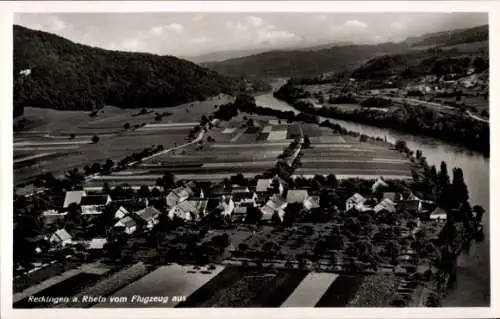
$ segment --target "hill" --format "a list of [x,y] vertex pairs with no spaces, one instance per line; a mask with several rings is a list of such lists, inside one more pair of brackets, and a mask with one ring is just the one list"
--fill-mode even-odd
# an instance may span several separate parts
[[226,77],[188,61],[171,56],[161,56],[152,54],[112,51],[75,43],[56,35],[19,26],[14,26],[14,79],[20,78],[19,72],[30,68],[31,74],[14,83],[14,104],[17,114],[22,113],[22,107],[29,106],[73,110],[88,110],[105,105],[113,105],[126,108],[143,107],[167,107],[202,99],[222,93],[233,94],[251,87],[256,90],[269,88],[261,83],[249,83],[241,79]]
[[207,67],[226,75],[252,77],[310,77],[329,72],[339,72],[359,66],[375,56],[396,55],[402,55],[423,52],[433,47],[444,47],[467,43],[488,41],[488,25],[472,28],[427,34],[417,37],[413,37],[399,43],[386,43],[374,45],[352,45],[328,46],[322,49],[309,51],[303,50],[288,50],[274,51],[225,61],[203,64]]

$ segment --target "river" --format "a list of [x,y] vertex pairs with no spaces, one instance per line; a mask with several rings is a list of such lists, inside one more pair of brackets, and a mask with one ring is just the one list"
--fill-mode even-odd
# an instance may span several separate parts
[[[458,167],[462,168],[465,181],[468,187],[471,205],[481,205],[486,211],[483,220],[485,239],[482,243],[472,245],[468,255],[462,254],[458,261],[457,285],[449,293],[443,301],[443,306],[450,307],[490,307],[490,261],[489,238],[489,215],[490,210],[489,203],[489,159],[481,155],[447,143],[428,137],[416,136],[395,131],[352,122],[320,117],[321,121],[326,120],[340,125],[349,130],[376,137],[387,138],[387,141],[405,140],[409,148],[413,150],[420,149],[430,165],[436,165],[437,169],[442,161],[446,161],[450,176],[453,168]],[[275,98],[271,93],[255,96],[257,105],[284,111],[299,112],[288,104]]]

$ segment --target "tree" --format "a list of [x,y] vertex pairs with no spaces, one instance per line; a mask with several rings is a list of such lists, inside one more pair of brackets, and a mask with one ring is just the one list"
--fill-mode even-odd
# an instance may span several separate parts
[[450,183],[449,177],[447,169],[447,165],[446,162],[442,161],[440,165],[440,171],[439,169],[438,179],[439,185],[443,187],[448,184]]
[[469,199],[467,186],[466,185],[464,181],[463,172],[461,168],[454,168],[453,171],[453,175],[452,184],[456,193],[457,199],[461,202],[465,202]]
[[130,129],[131,126],[130,123],[126,122],[128,123],[125,123],[123,127],[125,131],[126,130]]
[[75,136],[77,136],[73,133],[70,134],[70,139],[75,139]]
[[247,213],[246,215],[245,222],[250,224],[254,224],[260,221],[263,215],[263,213],[258,208],[253,206],[249,206],[247,209]]
[[309,148],[311,144],[310,138],[309,135],[304,135],[304,139],[303,144],[302,144],[304,148]]
[[93,143],[95,144],[99,142],[100,138],[96,135],[95,134],[92,138],[92,143]]

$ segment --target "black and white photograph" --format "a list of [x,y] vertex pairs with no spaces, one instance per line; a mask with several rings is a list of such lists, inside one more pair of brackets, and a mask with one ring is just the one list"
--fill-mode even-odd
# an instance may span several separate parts
[[130,11],[12,12],[12,101],[4,115],[12,119],[12,143],[4,155],[12,158],[12,194],[3,188],[12,202],[11,239],[12,262],[9,304],[13,311],[24,309],[52,311],[64,309],[183,308],[396,308],[491,307],[490,224],[490,80],[490,14],[486,11],[360,11],[303,11],[268,11],[224,11]]

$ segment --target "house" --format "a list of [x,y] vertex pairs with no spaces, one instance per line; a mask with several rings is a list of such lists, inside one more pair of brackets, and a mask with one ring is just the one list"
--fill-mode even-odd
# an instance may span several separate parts
[[402,196],[400,193],[392,192],[384,192],[382,198],[383,199],[388,199],[392,201],[394,203],[396,203],[402,200]]
[[44,221],[45,225],[46,223],[47,225],[56,223],[60,221],[63,221],[68,212],[60,212],[56,210],[52,209],[51,209],[43,212],[42,214]]
[[121,219],[128,215],[130,213],[122,206],[121,205],[115,213],[114,216],[116,219]]
[[356,193],[346,200],[346,211],[347,211],[354,208],[359,205],[361,205],[367,200],[363,196],[358,193]]
[[85,191],[83,190],[78,190],[74,191],[67,191],[65,194],[64,202],[63,204],[63,208],[67,208],[70,204],[74,203],[78,205],[80,205],[82,198],[83,197],[87,195]]
[[136,221],[129,216],[126,216],[118,221],[114,226],[116,228],[123,229],[125,233],[130,234],[134,233],[136,231],[137,227]]
[[248,191],[246,192],[242,192],[234,193],[231,197],[235,205],[246,204],[251,204],[255,205],[257,198],[257,194],[253,192]]
[[172,219],[175,216],[186,220],[190,220],[197,219],[201,213],[205,213],[206,208],[208,201],[204,199],[197,199],[195,200],[187,200],[182,202],[178,204],[174,207],[168,212],[168,217]]
[[310,210],[312,209],[319,208],[320,207],[320,203],[319,196],[309,196],[303,201],[303,205],[306,210]]
[[377,213],[382,212],[380,211],[385,210],[391,213],[397,212],[396,211],[396,204],[389,199],[385,198],[380,202],[380,203],[375,206],[373,210]]
[[232,214],[234,210],[235,206],[234,202],[230,196],[223,196],[223,197],[219,205],[219,209],[222,209],[222,215],[227,216]]
[[429,217],[430,219],[435,220],[446,220],[447,218],[447,214],[445,210],[438,206],[439,207],[436,207],[434,211],[432,211]]
[[288,190],[286,198],[286,202],[289,204],[294,203],[299,203],[303,204],[305,200],[309,197],[308,191],[306,190],[298,189],[294,189],[292,190]]
[[60,246],[65,246],[71,244],[72,240],[72,238],[70,234],[63,228],[58,230],[50,236],[49,241],[51,243]]
[[[178,187],[174,189],[167,195],[166,200],[167,207],[173,207],[179,203],[184,201],[188,199],[190,197],[195,195],[195,192],[196,186],[193,182],[189,182],[184,186]],[[203,190],[200,190],[200,196],[198,197],[204,198],[204,195]]]
[[379,188],[384,187],[388,187],[388,184],[384,181],[382,177],[378,177],[380,178],[376,180],[372,186],[372,191],[373,193],[377,191]]
[[274,213],[278,213],[279,216],[282,221],[285,213],[285,211],[284,210],[288,204],[282,196],[274,194],[265,204],[260,209],[263,215],[261,220],[271,220]]
[[81,206],[82,215],[91,215],[102,214],[105,208],[111,201],[110,195],[91,195],[89,196],[85,196],[81,198],[80,206]]
[[102,250],[107,242],[107,239],[105,238],[93,238],[88,244],[87,250]]
[[152,206],[148,206],[148,207],[134,213],[140,220],[142,220],[146,228],[151,229],[158,222],[158,218],[161,213],[161,212],[156,209],[156,208]]

